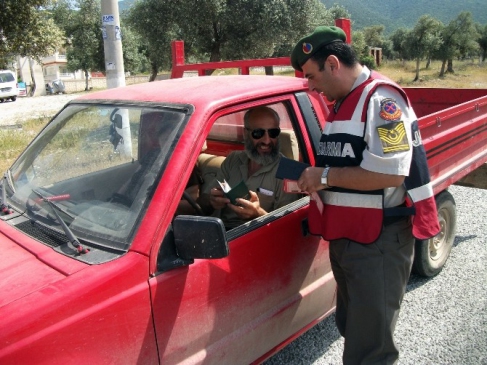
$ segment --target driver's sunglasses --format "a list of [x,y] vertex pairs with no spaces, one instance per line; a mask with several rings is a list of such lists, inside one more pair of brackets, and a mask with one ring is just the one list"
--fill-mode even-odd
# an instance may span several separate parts
[[250,131],[250,133],[253,139],[257,140],[263,138],[266,132],[266,130],[270,138],[277,138],[281,132],[280,128],[276,128],[264,129],[261,128],[255,129],[246,128],[246,130]]

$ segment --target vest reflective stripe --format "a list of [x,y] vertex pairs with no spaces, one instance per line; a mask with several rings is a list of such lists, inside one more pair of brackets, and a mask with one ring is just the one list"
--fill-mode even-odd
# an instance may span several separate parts
[[[309,228],[311,233],[321,235],[324,239],[331,240],[343,238],[366,244],[374,242],[381,234],[384,214],[383,201],[383,190],[368,192],[357,191],[331,188],[320,193],[321,203],[311,199],[308,220]],[[378,86],[386,84],[395,88],[401,93],[410,107],[410,103],[404,91],[391,81],[379,79],[381,75],[372,73],[370,78],[355,89],[345,98],[337,113],[332,111],[325,126],[320,146],[321,156],[317,156],[318,166],[324,166],[328,156],[339,156],[338,149],[348,141],[342,136],[334,136],[339,134],[353,136],[351,141],[360,136],[363,140],[367,116],[368,102]],[[410,200],[408,205],[414,205],[417,214],[413,218],[413,235],[419,239],[427,239],[437,234],[439,230],[436,207],[423,145],[414,143],[413,148],[413,153],[409,176],[405,180],[405,184]],[[344,158],[332,160],[339,163],[329,165],[339,167],[347,165]],[[351,160],[356,167],[360,164],[362,155],[356,151],[357,159]],[[416,120],[412,125],[412,136],[419,132]],[[410,210],[404,210],[406,214],[410,215]]]
[[323,212],[320,211],[316,202],[311,199],[309,208],[308,225],[310,233],[320,235],[327,240],[333,240],[345,238],[365,244],[373,243],[380,235],[382,228],[382,224],[369,224],[372,222],[382,222],[383,218],[383,210],[374,208],[351,207],[323,204]]
[[358,121],[354,120],[348,121],[334,121],[331,123],[326,123],[323,133],[328,135],[342,133],[356,136],[363,137],[365,124],[359,120]]
[[416,202],[430,198],[434,196],[433,189],[431,183],[426,183],[428,184],[419,187],[408,190],[408,195],[411,197],[412,201]]
[[320,197],[325,204],[338,206],[360,208],[378,209],[382,209],[383,205],[382,195],[359,194],[349,193],[336,192],[328,191],[324,190],[319,192]]

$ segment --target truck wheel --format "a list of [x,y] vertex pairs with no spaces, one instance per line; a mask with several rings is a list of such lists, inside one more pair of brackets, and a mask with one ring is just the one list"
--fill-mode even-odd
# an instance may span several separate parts
[[438,212],[438,216],[440,227],[440,232],[433,238],[426,240],[416,240],[415,247],[415,255],[412,272],[427,277],[431,277],[439,273],[442,269],[450,253],[452,248],[456,230],[456,206],[453,196],[446,190],[439,193],[435,199]]
[[15,102],[17,98],[16,96],[13,96],[10,98],[12,102]]

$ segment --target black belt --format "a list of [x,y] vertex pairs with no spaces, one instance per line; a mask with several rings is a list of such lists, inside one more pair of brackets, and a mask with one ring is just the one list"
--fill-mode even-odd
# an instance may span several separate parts
[[414,206],[408,207],[407,207],[405,202],[400,205],[395,207],[387,208],[384,209],[384,212],[383,225],[386,226],[396,222],[408,216],[414,215],[415,214],[415,210]]
[[401,220],[406,218],[408,216],[391,216],[389,217],[384,217],[383,221],[383,225],[386,226],[387,226]]

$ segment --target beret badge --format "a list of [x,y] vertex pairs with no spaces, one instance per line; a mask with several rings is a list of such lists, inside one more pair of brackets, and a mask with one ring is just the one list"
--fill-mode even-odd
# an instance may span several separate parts
[[312,44],[305,42],[304,42],[302,46],[302,50],[304,54],[308,55],[309,54],[313,51],[313,47]]

